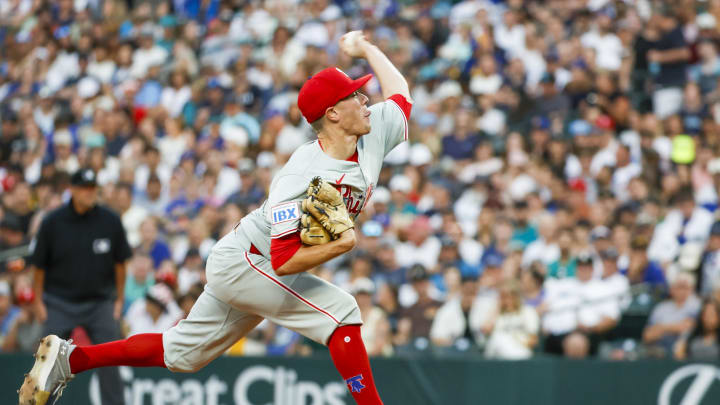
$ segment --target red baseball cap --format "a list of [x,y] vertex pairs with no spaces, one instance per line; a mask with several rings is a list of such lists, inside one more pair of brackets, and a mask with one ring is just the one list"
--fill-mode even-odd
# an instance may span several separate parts
[[324,115],[326,110],[362,87],[371,79],[372,75],[370,74],[365,75],[355,80],[351,79],[347,74],[337,67],[329,67],[319,72],[310,78],[302,87],[298,95],[298,106],[301,112],[307,121],[311,123],[319,119]]
[[605,115],[601,115],[596,118],[595,122],[595,126],[600,129],[610,131],[615,129],[615,125],[613,121],[609,116]]
[[586,192],[587,188],[586,182],[582,179],[580,178],[576,178],[568,181],[568,185],[570,189],[570,190],[580,192]]

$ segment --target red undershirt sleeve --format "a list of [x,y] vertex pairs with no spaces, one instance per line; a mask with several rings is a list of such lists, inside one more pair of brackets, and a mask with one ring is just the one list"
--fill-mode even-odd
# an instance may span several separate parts
[[403,96],[399,94],[394,94],[387,99],[394,101],[400,108],[404,114],[407,120],[409,120],[412,107],[412,104]]
[[287,262],[297,251],[302,245],[299,232],[295,232],[288,235],[277,238],[271,239],[271,247],[270,251],[271,259],[271,264],[273,269],[277,269]]

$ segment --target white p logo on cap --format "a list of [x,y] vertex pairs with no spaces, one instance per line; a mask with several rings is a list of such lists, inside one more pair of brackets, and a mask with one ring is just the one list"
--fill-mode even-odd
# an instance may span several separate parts
[[335,67],[336,70],[344,75],[349,79],[350,79],[349,75],[347,75],[344,71],[337,67]]

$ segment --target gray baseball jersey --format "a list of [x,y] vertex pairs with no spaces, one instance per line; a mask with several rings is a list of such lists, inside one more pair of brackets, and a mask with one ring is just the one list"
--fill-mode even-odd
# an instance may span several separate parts
[[[392,99],[370,107],[371,132],[358,140],[358,163],[332,159],[323,152],[317,141],[304,144],[291,157],[272,182],[268,200],[242,220],[238,229],[225,235],[213,248],[206,265],[207,283],[187,318],[163,334],[163,342],[165,365],[172,371],[194,372],[198,370],[220,355],[264,319],[293,330],[324,345],[338,326],[362,324],[362,318],[354,297],[333,284],[306,272],[282,276],[275,274],[270,262],[270,240],[299,231],[300,202],[306,195],[307,186],[313,177],[318,176],[339,186],[350,213],[356,217],[370,198],[379,175],[384,156],[399,143],[407,139],[407,120],[400,107]],[[259,250],[261,255],[250,253],[252,244]]]
[[[312,178],[319,176],[330,183],[338,186],[351,216],[355,219],[369,200],[380,173],[384,157],[397,145],[407,139],[408,133],[407,120],[402,110],[395,101],[390,99],[369,107],[370,114],[371,131],[359,139],[357,145],[358,163],[333,159],[324,153],[318,141],[314,141],[304,144],[295,151],[285,165],[276,175],[271,184],[268,198],[261,206],[242,219],[240,226],[252,243],[266,258],[270,258],[270,242],[272,238],[279,238],[298,231],[301,214],[300,203],[305,197],[308,185]],[[219,243],[232,243],[232,239],[224,238]]]

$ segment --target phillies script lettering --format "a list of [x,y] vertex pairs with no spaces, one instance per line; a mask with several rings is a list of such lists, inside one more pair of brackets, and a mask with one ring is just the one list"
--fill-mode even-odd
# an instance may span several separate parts
[[352,187],[348,185],[340,185],[339,188],[347,207],[348,213],[357,216],[361,211],[364,205],[365,195],[364,193],[353,193]]

